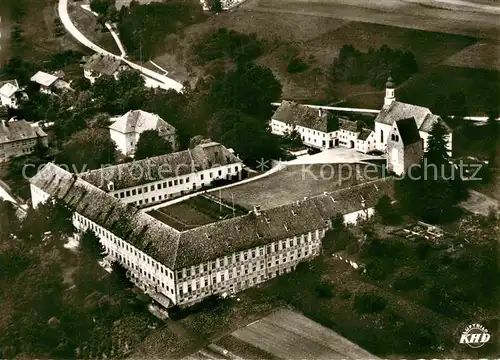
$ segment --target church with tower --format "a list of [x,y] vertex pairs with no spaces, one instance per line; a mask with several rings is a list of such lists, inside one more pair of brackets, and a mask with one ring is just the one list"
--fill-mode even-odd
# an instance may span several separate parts
[[428,108],[398,101],[396,97],[396,88],[393,80],[390,76],[387,81],[383,106],[375,120],[374,127],[370,128],[361,121],[350,119],[343,115],[333,114],[322,107],[299,104],[292,101],[283,100],[271,119],[269,126],[271,133],[281,136],[286,136],[295,133],[306,146],[326,150],[340,146],[350,148],[360,152],[367,153],[377,150],[385,154],[389,171],[399,175],[405,173],[410,165],[419,163],[425,151],[430,133],[434,125],[439,121],[448,132],[448,147],[450,157],[452,149],[452,137],[451,130],[438,115],[434,115]]
[[406,172],[409,166],[419,162],[427,146],[427,142],[433,127],[437,122],[441,123],[448,133],[448,147],[450,157],[452,150],[452,133],[451,129],[438,115],[434,115],[428,108],[397,101],[395,94],[395,84],[390,76],[386,84],[386,90],[383,107],[375,120],[375,129],[376,149],[387,154],[387,167],[390,171],[400,175]]

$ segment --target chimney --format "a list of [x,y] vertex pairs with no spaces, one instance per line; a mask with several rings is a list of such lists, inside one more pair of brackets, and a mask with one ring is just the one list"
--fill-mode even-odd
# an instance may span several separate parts
[[260,209],[261,211],[261,205],[255,205],[254,207],[254,211],[253,211],[256,216],[260,216],[261,214]]

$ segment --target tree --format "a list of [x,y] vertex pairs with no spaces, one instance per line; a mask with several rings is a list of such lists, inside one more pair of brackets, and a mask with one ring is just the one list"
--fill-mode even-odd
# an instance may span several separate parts
[[396,195],[403,209],[407,212],[428,222],[435,223],[441,223],[449,220],[456,216],[457,212],[455,206],[460,201],[466,198],[468,194],[459,173],[450,162],[450,158],[447,152],[447,134],[442,124],[436,123],[432,130],[428,139],[428,145],[422,161],[419,167],[412,169],[412,177],[408,176],[404,178],[396,183]]
[[80,248],[84,257],[94,261],[99,260],[103,258],[103,254],[104,248],[100,242],[100,240],[93,231],[88,230],[81,236],[80,241]]
[[86,129],[73,134],[68,141],[64,143],[61,151],[56,158],[57,162],[67,167],[69,171],[78,172],[87,170],[100,168],[101,166],[116,163],[117,151],[116,145],[111,139],[108,131],[99,129]]
[[381,311],[385,308],[387,304],[387,300],[381,296],[373,292],[367,292],[356,295],[354,301],[354,309],[361,313],[376,313]]
[[265,123],[236,109],[224,109],[214,114],[211,123],[211,133],[213,138],[229,147],[233,148],[246,164],[252,164],[279,157],[280,151],[279,144],[279,140],[274,137],[267,131]]
[[427,148],[424,155],[424,159],[426,159],[428,164],[441,165],[449,163],[450,157],[448,153],[449,150],[447,144],[449,135],[444,127],[441,122],[437,122],[433,127],[429,135],[427,146]]
[[308,68],[307,64],[299,58],[298,57],[294,57],[289,63],[287,67],[287,72],[290,73],[297,73],[302,72]]
[[100,14],[105,14],[107,13],[109,8],[111,8],[115,6],[115,0],[93,0],[90,2],[90,6],[91,10]]
[[271,103],[277,101],[281,98],[282,90],[281,85],[270,69],[249,63],[239,64],[236,70],[216,75],[209,80],[209,91],[208,102],[212,109],[236,109],[248,114],[256,117],[267,123],[272,110]]
[[18,218],[16,214],[16,211],[12,203],[8,201],[4,201],[4,200],[0,198],[0,241],[8,241],[10,234],[14,234],[18,232],[20,227],[20,223]]
[[375,212],[380,218],[383,224],[396,224],[401,221],[400,214],[393,206],[392,201],[390,197],[385,195],[380,198],[375,206]]
[[222,5],[222,4],[221,0],[212,0],[211,12],[212,11],[218,13],[222,11],[223,10]]
[[331,219],[331,229],[336,232],[345,231],[346,229],[346,227],[344,217],[342,213],[336,213]]
[[169,154],[173,151],[171,143],[166,139],[160,136],[157,130],[149,130],[142,132],[136,146],[135,155],[135,159],[138,160],[144,159],[161,155]]
[[86,78],[82,76],[77,78],[71,82],[71,86],[74,90],[79,91],[85,91],[90,89],[91,87],[91,81]]

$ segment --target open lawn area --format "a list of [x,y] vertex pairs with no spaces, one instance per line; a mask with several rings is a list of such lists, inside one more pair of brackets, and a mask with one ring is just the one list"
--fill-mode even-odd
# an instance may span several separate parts
[[355,184],[363,183],[369,180],[374,180],[380,176],[374,165],[358,164],[315,164],[311,165],[290,165],[275,173],[257,180],[231,187],[221,191],[222,200],[230,205],[234,198],[234,203],[239,205],[248,210],[252,210],[255,205],[261,205],[261,209],[269,209],[317,195],[345,188]]
[[56,36],[55,31],[55,20],[58,16],[57,11],[57,2],[50,0],[23,0],[21,7],[25,12],[21,19],[20,18],[22,31],[21,36],[22,41],[16,51],[10,48],[8,43],[10,31],[9,27],[4,25],[14,26],[13,19],[9,19],[11,8],[15,2],[22,2],[19,0],[2,0],[0,14],[2,21],[0,27],[2,34],[0,41],[2,48],[0,51],[0,65],[8,60],[9,57],[17,55],[22,57],[23,60],[35,62],[44,59],[49,55],[59,52],[69,50],[75,50],[84,52],[85,48],[78,43],[71,35],[65,32],[60,36]]
[[110,32],[106,29],[102,32],[96,29],[97,17],[90,12],[81,8],[80,3],[76,2],[72,4],[68,4],[68,12],[71,19],[76,28],[90,40],[104,49],[114,54],[120,54],[120,51]]
[[[150,215],[170,226],[171,226],[181,231],[215,222],[224,219],[233,215],[233,211],[225,205],[221,205],[201,195],[199,195],[178,203],[149,212]],[[236,208],[234,212],[235,215],[240,215],[243,213],[240,209]]]

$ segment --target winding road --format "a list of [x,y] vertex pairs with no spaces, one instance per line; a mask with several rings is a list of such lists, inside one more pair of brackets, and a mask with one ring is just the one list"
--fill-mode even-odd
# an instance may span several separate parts
[[157,86],[167,90],[172,88],[178,92],[181,92],[183,88],[182,84],[168,77],[143,67],[128,60],[121,56],[111,53],[95,44],[84,36],[74,25],[71,20],[68,13],[68,0],[59,0],[58,5],[58,13],[62,23],[67,31],[78,41],[85,46],[100,54],[111,56],[122,61],[127,64],[132,68],[139,71],[145,78],[147,86]]

